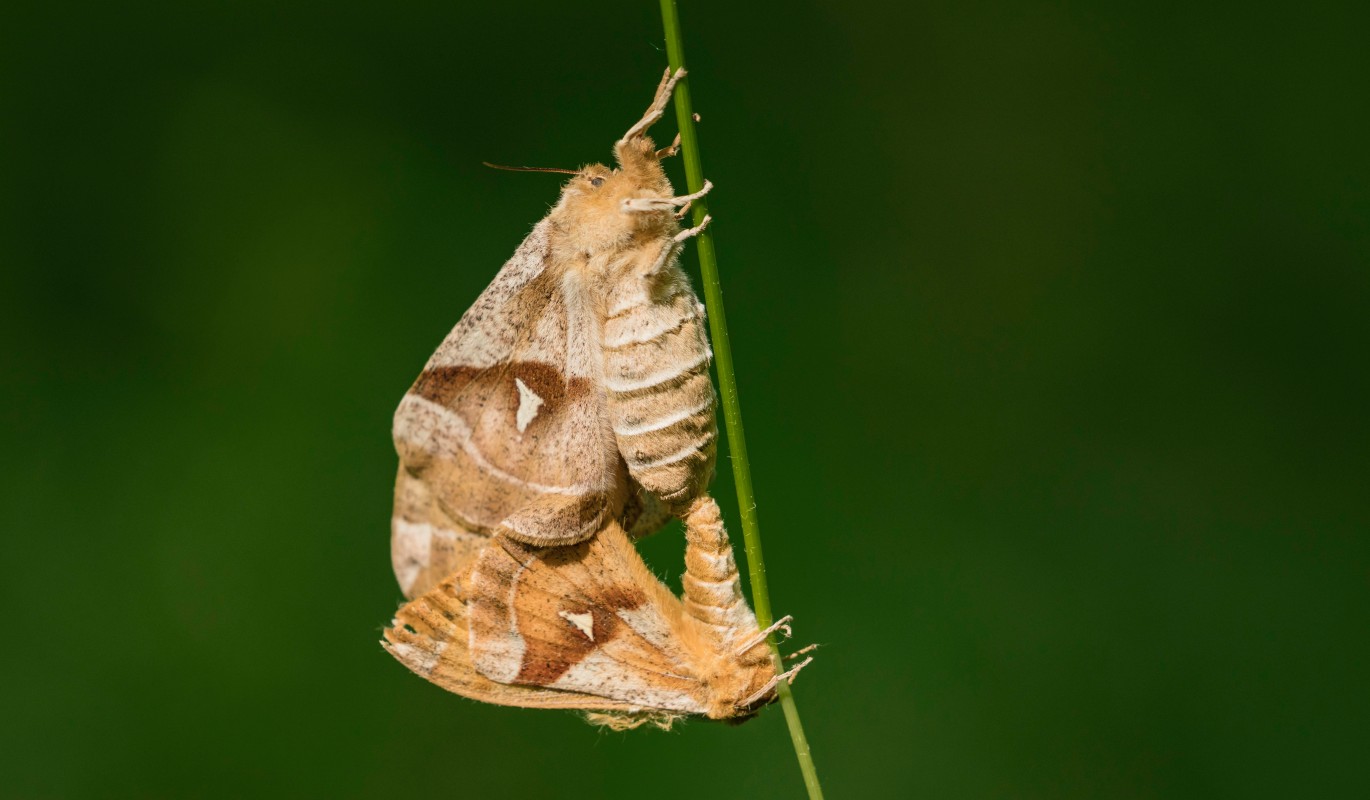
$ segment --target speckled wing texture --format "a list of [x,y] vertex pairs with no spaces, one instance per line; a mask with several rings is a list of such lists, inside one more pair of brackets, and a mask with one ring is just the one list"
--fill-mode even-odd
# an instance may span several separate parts
[[606,397],[602,386],[599,323],[579,271],[553,268],[549,259],[548,222],[539,223],[435,352],[395,413],[393,435],[400,462],[392,530],[392,559],[404,595],[413,598],[468,561],[494,533],[532,545],[570,544],[589,537],[622,508],[629,483],[607,424]]
[[383,646],[414,673],[449,691],[479,701],[512,706],[590,710],[604,712],[630,712],[630,704],[573,692],[495,682],[474,669],[470,656],[468,605],[460,574],[451,574],[399,610],[391,628],[386,629]]
[[448,690],[476,700],[514,706],[567,709],[644,716],[641,721],[661,721],[704,712],[701,680],[690,673],[689,658],[676,634],[681,621],[681,603],[648,573],[620,527],[614,525],[580,545],[539,550],[498,535],[480,554],[468,579],[453,574],[401,609],[382,644],[413,672]]

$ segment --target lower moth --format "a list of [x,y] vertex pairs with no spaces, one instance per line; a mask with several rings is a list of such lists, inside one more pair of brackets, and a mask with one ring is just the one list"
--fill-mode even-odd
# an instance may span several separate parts
[[[553,210],[539,222],[430,359],[396,411],[393,434],[400,462],[392,524],[392,562],[407,604],[401,608],[381,644],[413,672],[460,695],[503,705],[581,709],[610,726],[665,725],[680,717],[743,718],[774,699],[777,687],[810,661],[779,673],[765,640],[774,629],[788,631],[787,618],[762,631],[741,593],[732,549],[707,486],[714,469],[717,429],[703,308],[678,263],[680,248],[707,224],[682,230],[678,220],[697,194],[676,197],[660,163],[676,146],[659,150],[645,132],[661,117],[683,70],[666,72],[646,113],[615,145],[616,168],[595,164],[571,171]],[[654,531],[673,515],[684,520],[687,544],[683,599],[676,597],[650,573],[630,540]]]

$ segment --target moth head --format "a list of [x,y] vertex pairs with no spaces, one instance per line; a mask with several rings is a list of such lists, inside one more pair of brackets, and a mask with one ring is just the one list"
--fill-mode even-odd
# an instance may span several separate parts
[[591,164],[577,171],[563,187],[560,200],[553,212],[557,228],[575,250],[587,254],[601,253],[631,245],[643,236],[673,235],[678,228],[670,209],[643,211],[625,207],[625,201],[647,198],[670,198],[673,190],[658,160],[652,141],[644,136],[618,145],[618,166],[612,168],[602,164]]

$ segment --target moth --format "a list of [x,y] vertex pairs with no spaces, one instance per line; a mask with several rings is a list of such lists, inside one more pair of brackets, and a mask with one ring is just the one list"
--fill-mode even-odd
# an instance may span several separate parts
[[[613,146],[617,167],[594,164],[572,171],[556,202],[438,348],[396,410],[393,433],[400,462],[392,523],[393,569],[408,602],[385,632],[384,646],[411,670],[446,689],[477,700],[516,706],[580,709],[613,726],[665,725],[682,716],[742,718],[774,699],[776,687],[809,661],[780,674],[764,641],[772,630],[789,630],[786,617],[763,632],[741,594],[732,549],[707,486],[713,474],[717,431],[703,308],[677,261],[682,245],[709,223],[682,230],[678,220],[705,191],[676,197],[660,163],[678,144],[658,150],[646,131],[660,118],[683,71],[666,72],[645,115]],[[673,516],[686,522],[684,600],[674,596],[644,565],[631,540],[655,531]]]

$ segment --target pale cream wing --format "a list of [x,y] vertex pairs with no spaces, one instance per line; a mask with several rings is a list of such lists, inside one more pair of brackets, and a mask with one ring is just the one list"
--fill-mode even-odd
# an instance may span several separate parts
[[586,694],[625,703],[643,711],[676,714],[705,714],[708,689],[682,636],[682,605],[645,567],[620,526],[613,522],[590,540],[574,546],[538,550],[498,536],[480,553],[469,580],[470,652],[476,671],[495,682]]
[[[626,487],[621,463],[608,424],[600,367],[598,320],[578,272],[551,268],[548,257],[547,223],[538,225],[437,350],[396,411],[393,433],[402,468],[396,496],[418,494],[408,483],[412,480],[427,490],[426,502],[397,502],[393,534],[397,541],[419,530],[418,536],[487,535],[499,532],[519,541],[542,545],[571,543],[588,537],[621,508]],[[422,540],[410,546],[396,541],[391,550],[402,555],[423,550]],[[411,597],[426,584],[414,579],[406,591]]]

